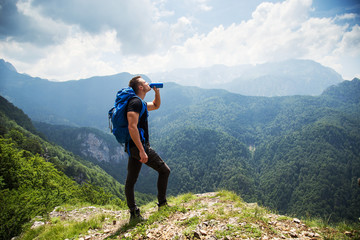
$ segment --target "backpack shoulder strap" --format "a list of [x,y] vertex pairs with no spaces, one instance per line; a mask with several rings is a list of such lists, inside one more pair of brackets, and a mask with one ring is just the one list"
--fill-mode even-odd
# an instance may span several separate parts
[[147,111],[146,103],[141,98],[136,95],[132,97],[137,97],[141,102],[142,103],[142,107],[141,111],[139,115],[139,120],[141,118],[143,114]]

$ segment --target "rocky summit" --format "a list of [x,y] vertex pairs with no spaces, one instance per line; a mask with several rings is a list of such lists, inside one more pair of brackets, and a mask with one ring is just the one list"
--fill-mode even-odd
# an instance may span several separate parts
[[[176,197],[169,198],[169,206],[159,209],[154,202],[141,207],[141,211],[146,220],[138,223],[129,223],[129,212],[125,210],[113,210],[103,207],[90,206],[73,209],[66,209],[66,207],[58,207],[49,214],[49,220],[42,223],[37,219],[32,228],[59,228],[59,224],[64,227],[64,233],[71,225],[83,223],[87,226],[77,234],[57,235],[62,239],[94,240],[103,239],[203,239],[213,240],[220,239],[226,240],[235,239],[323,239],[358,239],[360,233],[354,230],[342,231],[330,227],[325,224],[319,224],[273,213],[255,203],[246,203],[234,193],[224,191],[200,194],[186,194]],[[38,239],[43,239],[39,233]]]

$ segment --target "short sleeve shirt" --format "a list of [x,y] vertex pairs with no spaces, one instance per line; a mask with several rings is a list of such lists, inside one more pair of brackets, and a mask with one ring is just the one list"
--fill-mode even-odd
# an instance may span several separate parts
[[[125,112],[136,112],[140,114],[142,109],[143,104],[141,100],[137,97],[134,97],[130,99],[127,106],[127,111]],[[147,115],[146,110],[139,120],[138,124],[138,128],[142,128],[144,131],[145,143],[149,143],[148,124]],[[130,147],[135,146],[134,142],[131,139],[130,142]]]

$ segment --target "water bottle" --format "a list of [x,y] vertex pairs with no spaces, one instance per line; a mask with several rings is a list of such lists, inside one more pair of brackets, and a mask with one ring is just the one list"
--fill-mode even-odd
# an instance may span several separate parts
[[163,83],[150,83],[149,85],[152,89],[154,87],[159,88],[163,88]]

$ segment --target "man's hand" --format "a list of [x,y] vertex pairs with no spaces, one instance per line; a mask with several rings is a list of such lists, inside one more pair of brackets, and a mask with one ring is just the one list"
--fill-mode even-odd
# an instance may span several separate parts
[[160,106],[161,105],[160,90],[158,88],[154,87],[153,89],[155,93],[155,97],[153,101],[152,102],[148,102],[147,105],[147,110],[150,111],[157,110]]
[[139,159],[140,162],[145,164],[145,162],[146,164],[148,160],[148,156],[145,151],[139,151],[140,161]]
[[155,92],[155,93],[159,93],[159,89],[154,86],[153,89]]

